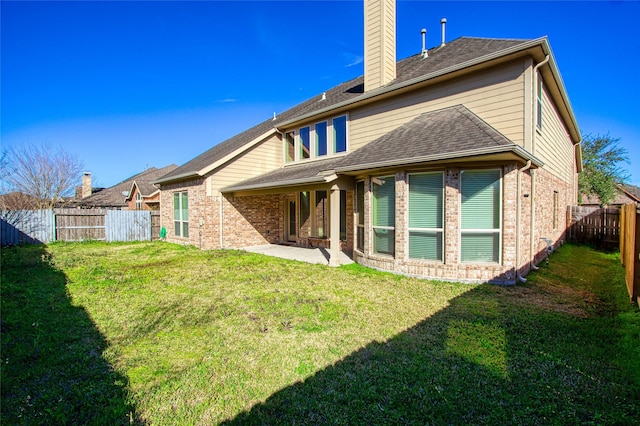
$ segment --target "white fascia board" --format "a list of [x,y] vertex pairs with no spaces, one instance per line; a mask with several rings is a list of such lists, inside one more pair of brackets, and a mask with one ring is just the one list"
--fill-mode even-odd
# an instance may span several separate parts
[[131,199],[133,192],[134,187],[138,185],[136,183],[135,180],[132,184],[130,189],[129,190],[127,197],[126,196],[125,201],[129,201]]
[[274,127],[266,132],[237,149],[216,161],[204,168],[199,170],[197,173],[200,176],[204,176],[213,170],[217,168],[253,147],[268,137],[276,133],[277,131]]
[[143,196],[143,198],[149,198],[154,196],[160,192],[160,191],[158,188],[157,190],[150,194],[151,195]]
[[556,62],[554,54],[546,36],[540,40],[542,40],[542,44],[543,52],[549,55],[550,59],[548,65],[559,91],[563,103],[571,122],[569,123],[570,133],[574,140],[574,144],[580,143],[582,139],[578,124],[570,101],[563,80]]
[[187,172],[167,178],[160,179],[152,182],[152,184],[156,185],[159,184],[161,185],[168,182],[180,181],[181,180],[186,180],[190,178],[196,178],[200,176],[196,173],[198,172],[191,171]]
[[274,188],[283,187],[295,186],[305,184],[310,184],[323,183],[327,182],[323,177],[315,176],[310,178],[306,178],[277,182],[270,182],[261,184],[247,185],[241,185],[226,187],[219,190],[223,193],[250,190]]
[[351,166],[336,168],[337,173],[388,167],[401,166],[412,164],[436,161],[477,156],[503,153],[508,152],[512,152],[517,155],[526,160],[531,160],[533,165],[537,167],[542,167],[544,162],[530,153],[520,146],[515,145],[504,145],[495,147],[475,149],[463,151],[448,153],[444,155],[440,154],[408,158],[399,160],[389,160]]

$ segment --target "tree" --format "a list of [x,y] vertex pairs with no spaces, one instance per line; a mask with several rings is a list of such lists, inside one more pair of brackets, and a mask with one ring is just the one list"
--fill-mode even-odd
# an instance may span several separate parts
[[619,145],[620,138],[614,138],[609,135],[589,135],[583,136],[582,145],[583,171],[579,175],[579,188],[580,202],[583,195],[594,195],[598,197],[602,206],[609,204],[615,197],[619,190],[618,185],[622,184],[630,177],[620,163],[629,163],[627,150]]
[[62,197],[72,195],[84,166],[75,156],[67,152],[60,147],[55,148],[48,144],[34,145],[22,144],[9,149],[4,159],[6,168],[2,178],[3,182],[2,189],[4,193],[16,193],[23,194],[27,199],[36,200],[36,208],[46,209],[52,208],[61,202]]

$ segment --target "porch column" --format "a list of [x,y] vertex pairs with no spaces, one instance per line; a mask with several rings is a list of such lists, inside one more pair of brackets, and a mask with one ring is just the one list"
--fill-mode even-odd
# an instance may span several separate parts
[[330,200],[330,255],[329,266],[340,266],[340,194],[340,190],[335,187],[331,189]]

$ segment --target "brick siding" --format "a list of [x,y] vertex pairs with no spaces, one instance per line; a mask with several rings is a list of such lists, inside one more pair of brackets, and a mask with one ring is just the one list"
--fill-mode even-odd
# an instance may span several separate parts
[[[442,280],[512,284],[517,280],[516,267],[523,276],[530,271],[531,265],[531,203],[535,202],[535,225],[533,231],[533,247],[536,263],[544,257],[546,245],[540,238],[549,238],[557,245],[563,242],[566,223],[566,209],[575,199],[575,182],[565,182],[543,169],[519,172],[517,162],[502,165],[502,237],[501,263],[460,263],[460,167],[449,167],[444,170],[444,262],[408,259],[408,195],[407,172],[403,170],[395,172],[396,205],[395,256],[373,254],[371,219],[372,198],[370,177],[365,177],[365,228],[364,252],[354,251],[354,260],[366,266],[407,275]],[[206,249],[235,248],[285,241],[285,205],[287,198],[298,194],[292,193],[235,197],[207,196],[203,179],[197,179],[192,181],[164,186],[161,195],[161,226],[166,227],[168,241],[191,244]],[[189,238],[183,238],[174,236],[173,215],[173,193],[187,190],[189,202]],[[354,191],[347,191],[347,240],[341,243],[342,250],[353,251],[355,234]],[[297,242],[302,245],[311,225],[306,223],[301,227]],[[219,229],[221,204],[223,211],[223,239],[221,247]],[[520,215],[518,219],[518,174],[521,180],[520,197]],[[313,245],[328,247],[328,241],[316,240]],[[309,214],[319,216],[319,212],[312,204]],[[535,195],[532,191],[532,175],[535,179]],[[325,225],[329,233],[329,217]],[[515,248],[519,241],[519,254]],[[557,202],[554,213],[554,196]]]

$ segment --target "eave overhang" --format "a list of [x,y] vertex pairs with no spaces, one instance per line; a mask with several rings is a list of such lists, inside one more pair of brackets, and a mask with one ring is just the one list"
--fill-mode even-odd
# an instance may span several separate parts
[[428,156],[414,157],[400,160],[386,161],[343,167],[323,171],[312,176],[304,178],[289,180],[276,180],[254,184],[240,184],[222,188],[219,192],[226,193],[246,193],[269,190],[273,192],[280,192],[277,190],[288,190],[297,187],[325,185],[334,182],[342,176],[352,176],[361,175],[365,173],[375,173],[382,170],[426,166],[430,167],[455,163],[492,162],[496,163],[516,161],[523,164],[530,160],[533,168],[543,167],[544,162],[518,145],[509,145],[463,151],[444,155],[440,154]]
[[530,159],[534,168],[542,167],[544,162],[518,145],[497,146],[456,152],[443,154],[438,154],[385,161],[341,167],[335,169],[335,173],[353,175],[360,174],[364,171],[403,167],[425,164],[433,165],[440,164],[447,164],[455,162],[492,161],[500,162],[507,161],[518,161],[523,163]]
[[200,177],[197,171],[190,171],[181,174],[165,178],[161,178],[157,180],[151,183],[155,185],[160,185],[169,183],[189,180]]

